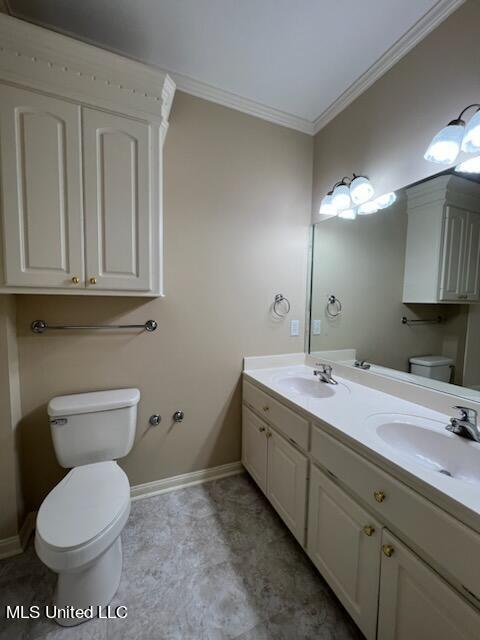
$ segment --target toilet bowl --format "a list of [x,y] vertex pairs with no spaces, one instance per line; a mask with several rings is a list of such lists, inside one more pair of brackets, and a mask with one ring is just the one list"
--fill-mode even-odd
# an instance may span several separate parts
[[55,398],[49,405],[50,424],[57,457],[64,467],[73,467],[45,498],[39,510],[36,524],[35,549],[41,561],[59,576],[52,601],[59,613],[55,621],[64,626],[72,626],[86,620],[63,614],[63,610],[70,608],[84,610],[92,606],[94,616],[113,599],[120,583],[122,568],[121,534],[130,513],[130,488],[127,476],[114,460],[108,458],[124,456],[132,448],[136,419],[136,408],[139,398],[138,390],[127,389],[109,392],[98,392]]

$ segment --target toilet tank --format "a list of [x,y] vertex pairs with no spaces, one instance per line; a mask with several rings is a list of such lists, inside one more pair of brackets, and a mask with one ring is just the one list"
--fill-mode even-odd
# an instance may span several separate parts
[[410,363],[410,373],[420,376],[429,378],[445,382],[450,382],[452,374],[453,363],[453,359],[443,356],[429,355],[431,356],[425,356],[411,357],[409,361]]
[[48,405],[48,412],[54,448],[59,464],[66,468],[70,468],[92,463],[117,459],[126,456],[133,446],[136,427],[137,407],[140,397],[139,389],[130,388],[86,393],[56,397],[51,399]]

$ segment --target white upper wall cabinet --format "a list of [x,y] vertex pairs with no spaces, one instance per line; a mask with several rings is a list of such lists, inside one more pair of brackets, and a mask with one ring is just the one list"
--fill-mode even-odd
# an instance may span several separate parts
[[5,282],[6,286],[68,287],[75,277],[83,279],[83,241],[80,131],[80,107],[71,103],[0,84],[0,145],[2,176],[2,209],[3,221]]
[[444,175],[407,190],[408,206],[408,219],[403,298],[403,303],[471,303],[480,301],[480,185],[457,176]]
[[1,209],[0,292],[154,296],[163,294],[162,265],[162,152],[175,85],[168,76],[145,66],[0,14],[0,117]]
[[152,166],[152,157],[150,126],[145,123],[91,109],[83,109],[83,138],[86,242],[86,285],[108,290],[138,290],[149,291],[152,287],[152,210],[151,191],[155,173]]

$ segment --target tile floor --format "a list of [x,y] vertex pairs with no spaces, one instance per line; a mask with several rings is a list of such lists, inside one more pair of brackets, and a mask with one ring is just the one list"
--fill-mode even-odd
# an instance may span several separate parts
[[63,628],[48,620],[5,621],[4,616],[5,603],[45,604],[51,596],[55,577],[37,560],[32,544],[24,554],[0,562],[0,640],[103,640],[107,639],[168,640],[359,640],[363,637],[266,499],[246,474],[232,477],[134,502],[129,520],[123,534],[124,566],[122,580],[113,604],[128,606],[128,618],[124,620],[93,620],[75,627]]

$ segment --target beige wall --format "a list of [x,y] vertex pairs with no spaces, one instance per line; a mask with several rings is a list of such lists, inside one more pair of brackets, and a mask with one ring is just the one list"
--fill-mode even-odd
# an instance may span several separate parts
[[[378,214],[358,217],[355,222],[335,218],[318,223],[315,227],[312,290],[312,319],[320,319],[322,327],[321,334],[311,338],[311,351],[351,348],[357,349],[357,358],[407,372],[409,356],[430,354],[445,355],[454,358],[456,366],[456,383],[461,385],[468,308],[464,305],[402,305],[407,223],[406,198],[401,193],[395,205]],[[440,313],[448,320],[442,325],[407,326],[401,324],[401,316],[425,318],[436,317]],[[329,294],[335,294],[344,306],[341,315],[332,321],[325,314],[326,302]]]
[[[62,474],[55,460],[46,415],[46,404],[53,395],[136,385],[142,393],[135,446],[129,456],[120,462],[135,485],[240,459],[241,411],[240,375],[243,356],[303,351],[303,337],[290,338],[287,322],[272,322],[268,309],[275,293],[282,292],[292,301],[291,317],[304,321],[308,234],[311,206],[313,138],[178,92],[175,98],[165,150],[165,272],[166,298],[149,301],[123,298],[82,298],[55,296],[17,296],[18,328],[23,414],[21,428],[23,481],[28,510],[36,507]],[[31,335],[28,324],[36,318],[68,323],[135,322],[153,318],[160,324],[155,334],[125,332],[117,334],[100,333]],[[163,416],[161,427],[148,429],[148,416],[158,412]],[[171,417],[176,408],[185,410],[185,422],[172,426]]]
[[15,304],[14,297],[9,295],[0,296],[0,506],[0,539],[6,538],[16,535],[23,518],[23,505],[18,462],[18,426],[21,415],[19,385],[19,368],[15,321]]
[[335,181],[352,172],[368,174],[379,193],[401,188],[437,172],[439,167],[424,160],[423,154],[432,136],[467,105],[479,101],[480,83],[480,48],[479,43],[480,1],[468,0],[461,7],[315,136],[313,216],[315,221],[321,199]]

